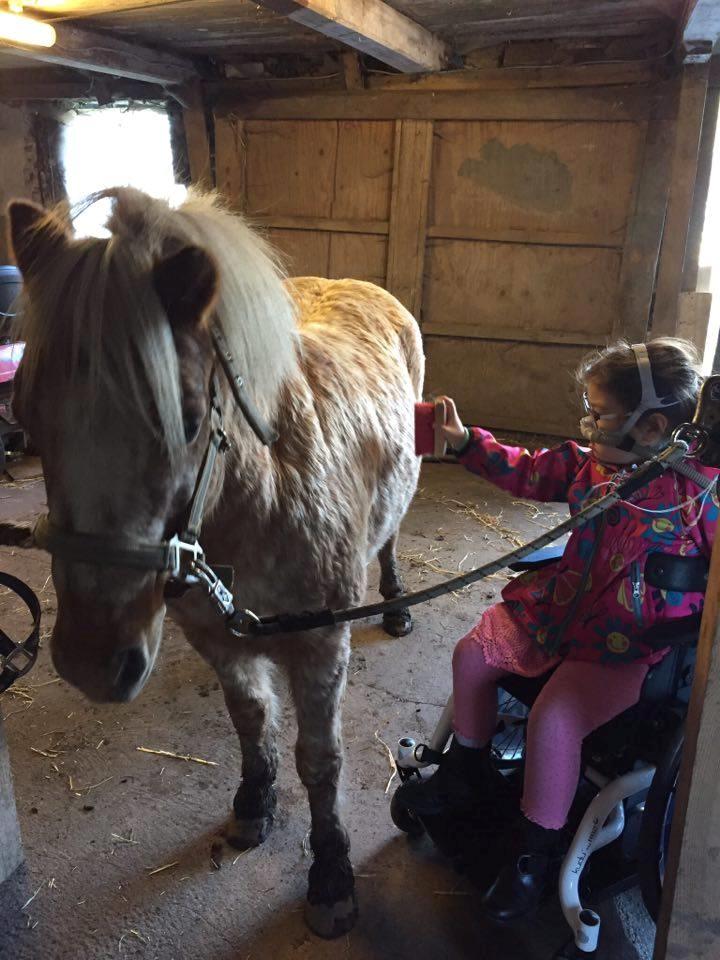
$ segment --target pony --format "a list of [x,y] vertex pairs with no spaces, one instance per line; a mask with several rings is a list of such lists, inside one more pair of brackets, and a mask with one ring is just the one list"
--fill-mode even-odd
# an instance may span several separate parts
[[[106,238],[74,238],[66,215],[20,200],[9,207],[10,236],[27,291],[20,331],[26,345],[16,382],[15,411],[42,456],[50,522],[71,533],[156,540],[180,531],[211,435],[211,384],[216,386],[229,448],[212,469],[201,539],[209,561],[232,563],[240,602],[258,614],[357,605],[365,595],[369,560],[378,557],[384,599],[404,593],[395,558],[398,528],[416,489],[420,465],[413,444],[413,406],[423,391],[424,359],[418,323],[392,295],[372,284],[354,280],[288,279],[266,239],[213,195],[192,195],[177,209],[138,190],[123,187],[103,192],[114,200]],[[95,701],[129,701],[140,692],[156,662],[166,612],[179,623],[189,642],[217,673],[242,750],[241,782],[234,799],[235,845],[245,849],[263,842],[274,820],[276,769],[274,671],[285,670],[297,715],[296,767],[310,802],[312,855],[305,911],[307,924],[320,937],[337,937],[350,929],[358,915],[347,833],[340,817],[338,790],[342,762],[341,709],[351,634],[346,624],[263,638],[230,634],[204,591],[194,587],[174,599],[166,597],[167,573],[54,555],[51,570],[59,604],[50,646],[57,673]],[[236,360],[256,408],[279,436],[274,444],[262,445],[233,401],[228,382],[216,375],[211,326],[217,324]],[[397,637],[412,629],[406,608],[385,615],[384,628]]]

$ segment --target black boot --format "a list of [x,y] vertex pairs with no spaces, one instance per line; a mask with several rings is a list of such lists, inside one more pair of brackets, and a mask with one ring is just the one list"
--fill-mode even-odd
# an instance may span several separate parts
[[539,903],[548,885],[549,879],[559,851],[561,831],[546,829],[523,817],[523,852],[503,867],[496,879],[483,898],[483,905],[487,913],[497,922],[513,922],[531,913]]
[[485,793],[494,788],[501,789],[504,784],[504,778],[494,767],[490,759],[490,747],[476,748],[461,746],[454,737],[448,751],[444,754],[436,772],[426,780],[413,779],[406,781],[400,789],[404,805],[419,816],[444,816],[463,812],[472,808]]

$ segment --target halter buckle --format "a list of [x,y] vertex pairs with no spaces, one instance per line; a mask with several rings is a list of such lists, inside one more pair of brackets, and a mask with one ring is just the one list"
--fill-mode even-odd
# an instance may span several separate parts
[[167,546],[168,550],[168,571],[171,578],[176,579],[182,579],[180,575],[183,563],[182,559],[184,554],[189,554],[191,558],[190,562],[191,566],[199,560],[204,560],[204,552],[198,540],[188,541],[183,539],[176,533],[168,542]]
[[230,618],[234,612],[234,600],[232,592],[227,588],[223,582],[206,562],[203,558],[196,558],[191,563],[191,569],[193,576],[204,585],[211,600],[221,614]]
[[254,628],[262,623],[261,619],[252,611],[248,609],[236,611],[232,616],[228,618],[227,628],[232,635],[239,638],[248,638],[246,637],[257,635],[258,631]]

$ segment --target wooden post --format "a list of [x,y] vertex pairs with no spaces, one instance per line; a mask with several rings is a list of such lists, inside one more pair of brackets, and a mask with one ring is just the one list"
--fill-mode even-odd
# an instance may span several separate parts
[[60,120],[54,114],[43,110],[32,114],[30,128],[35,144],[39,193],[41,203],[47,207],[55,205],[67,199],[61,151],[61,140],[62,136]]
[[686,247],[691,217],[698,162],[698,155],[709,72],[709,61],[685,65],[675,132],[675,142],[671,172],[671,181],[662,247],[658,270],[657,285],[652,324],[652,336],[674,335],[676,331],[679,294],[681,290]]
[[655,104],[647,125],[642,162],[636,185],[622,257],[619,287],[619,309],[612,333],[613,338],[624,337],[633,342],[645,341],[649,327],[666,209],[666,199],[669,188],[674,126],[679,97],[679,80],[675,79],[665,85],[664,95]]
[[709,292],[692,290],[681,292],[678,301],[678,317],[676,330],[677,336],[694,344],[702,357],[704,352],[711,310],[713,295]]
[[228,201],[234,210],[241,211],[246,210],[246,149],[244,141],[244,122],[231,114],[221,116],[216,113],[214,117],[216,188]]
[[387,279],[386,288],[397,297],[417,318],[420,313],[426,236],[429,190],[432,158],[433,122],[418,120],[401,120],[395,124],[395,148],[388,246]]
[[187,101],[188,105],[184,110],[184,124],[191,179],[192,183],[209,189],[214,185],[211,161],[210,145],[208,136],[207,121],[204,100],[199,86],[195,86],[188,91]]
[[8,750],[2,721],[0,718],[0,883],[8,879],[23,860],[22,846],[19,826],[14,798],[12,778]]
[[364,87],[364,79],[359,60],[359,55],[355,52],[349,51],[341,54],[341,60],[343,76],[346,90],[351,91],[362,90]]
[[714,542],[690,705],[685,725],[685,740],[671,833],[670,846],[653,960],[716,960],[720,955],[720,756],[720,551],[720,536]]
[[720,101],[720,89],[709,86],[705,105],[699,149],[697,172],[682,281],[682,291],[696,291],[698,282],[699,258],[711,175]]

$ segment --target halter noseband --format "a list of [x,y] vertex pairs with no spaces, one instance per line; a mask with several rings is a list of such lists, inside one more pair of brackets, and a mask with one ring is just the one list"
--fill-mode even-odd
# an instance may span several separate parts
[[[55,525],[47,514],[39,518],[33,531],[33,544],[64,560],[106,566],[120,566],[143,571],[167,572],[170,580],[185,587],[203,582],[211,596],[221,609],[232,608],[232,595],[217,574],[207,563],[198,538],[202,524],[207,496],[218,454],[227,452],[229,442],[224,430],[219,385],[214,371],[211,380],[209,413],[211,428],[207,447],[188,509],[188,518],[184,529],[167,540],[153,542],[122,535],[117,536],[69,531]],[[216,323],[211,330],[213,346],[221,367],[229,383],[233,397],[252,430],[264,445],[271,445],[277,438],[277,433],[263,418],[246,391],[244,380],[239,374],[223,333]]]

